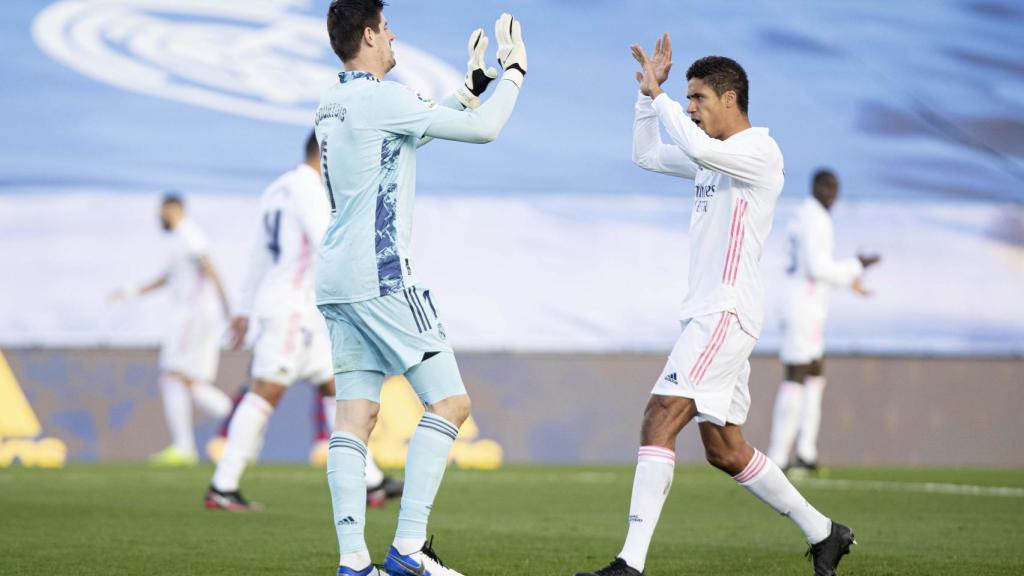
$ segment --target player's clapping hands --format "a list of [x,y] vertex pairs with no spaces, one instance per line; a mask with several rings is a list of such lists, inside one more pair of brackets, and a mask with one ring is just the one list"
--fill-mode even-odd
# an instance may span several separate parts
[[634,75],[640,84],[640,89],[642,93],[652,98],[661,92],[661,85],[667,80],[672,64],[672,50],[670,36],[666,33],[657,40],[653,56],[649,57],[639,44],[631,45],[631,51],[634,58],[641,66],[642,70]]
[[504,71],[504,78],[513,82],[516,86],[521,88],[524,77],[527,72],[527,55],[525,45],[522,38],[520,22],[508,13],[503,13],[495,23],[495,34],[498,44],[497,57]]
[[480,104],[479,96],[483,94],[488,86],[497,76],[497,70],[493,67],[486,67],[485,56],[489,41],[483,30],[478,28],[471,33],[467,49],[469,57],[464,85],[456,91],[456,98],[467,108],[477,108]]

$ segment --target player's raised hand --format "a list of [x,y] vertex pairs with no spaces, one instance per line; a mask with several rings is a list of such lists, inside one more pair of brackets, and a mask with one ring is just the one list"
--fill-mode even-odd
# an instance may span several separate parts
[[672,65],[672,50],[670,36],[666,33],[657,40],[653,56],[649,56],[639,44],[631,45],[631,51],[634,58],[641,66],[642,72],[636,73],[636,78],[641,85],[641,91],[646,95],[653,97],[660,93],[660,87],[668,78]]
[[230,346],[232,350],[237,350],[241,348],[248,330],[249,324],[249,318],[245,316],[237,316],[232,318],[230,324]]
[[471,33],[467,48],[469,58],[467,64],[467,70],[464,85],[456,91],[456,98],[467,108],[477,108],[480,104],[479,96],[484,93],[487,87],[497,76],[497,70],[493,67],[486,67],[485,55],[489,40],[482,29],[478,29]]
[[520,22],[508,13],[503,13],[495,23],[495,36],[498,43],[497,57],[504,71],[504,77],[514,83],[517,87],[521,87],[525,75],[527,71],[527,57],[525,45],[522,38]]

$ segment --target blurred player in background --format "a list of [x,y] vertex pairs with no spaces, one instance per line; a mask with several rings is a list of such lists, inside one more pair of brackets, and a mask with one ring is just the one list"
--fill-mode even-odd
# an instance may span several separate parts
[[[205,498],[206,508],[234,511],[259,510],[261,506],[246,500],[239,491],[240,480],[248,463],[256,460],[262,447],[268,419],[289,386],[296,381],[309,381],[317,385],[328,408],[327,417],[332,423],[335,414],[334,379],[329,338],[324,321],[314,305],[313,257],[329,221],[329,208],[320,177],[320,154],[315,135],[311,134],[305,143],[305,161],[276,180],[262,193],[258,239],[252,247],[246,280],[236,316],[231,323],[233,349],[241,348],[250,326],[250,318],[255,318],[258,324],[251,368],[252,383],[235,410],[228,427],[226,442]],[[365,473],[369,498],[375,506],[387,497],[401,495],[401,483],[386,477],[369,455]]]
[[111,295],[112,302],[146,294],[166,286],[171,288],[172,308],[168,314],[168,328],[161,347],[159,365],[161,373],[159,383],[166,418],[172,439],[172,445],[150,458],[153,463],[161,465],[194,465],[198,462],[192,415],[192,401],[210,416],[222,418],[230,412],[232,404],[230,398],[213,384],[217,373],[224,322],[229,314],[229,305],[221,278],[209,257],[206,236],[196,223],[187,218],[182,197],[176,193],[168,193],[160,205],[160,223],[169,238],[169,257],[165,273],[153,281],[135,290],[122,290]]
[[[780,356],[785,368],[785,379],[779,387],[775,401],[769,457],[781,468],[815,471],[818,466],[817,439],[820,422],[822,397],[825,386],[823,334],[830,289],[848,287],[858,294],[869,295],[860,280],[864,270],[880,261],[878,256],[861,255],[843,260],[833,260],[834,236],[830,210],[839,195],[839,183],[835,174],[827,170],[819,170],[813,176],[811,197],[804,201],[789,224],[787,235],[790,255],[785,286],[785,301],[782,313],[783,340]],[[795,459],[791,467],[789,459],[794,440],[797,441]]]
[[[783,156],[766,128],[752,128],[748,116],[748,79],[739,63],[714,55],[697,60],[686,73],[688,107],[683,107],[661,90],[673,62],[670,39],[666,33],[658,42],[652,59],[636,44],[632,53],[642,67],[634,124],[633,158],[639,167],[695,181],[695,194],[689,229],[691,248],[687,294],[681,310],[682,331],[654,388],[644,414],[625,545],[612,563],[592,574],[604,576],[638,576],[643,573],[650,542],[674,476],[676,437],[696,417],[708,462],[729,475],[745,489],[799,526],[809,544],[816,575],[831,575],[853,541],[853,532],[816,511],[771,461],[745,441],[742,430],[749,408],[749,359],[764,319],[759,265],[763,246],[771,229],[774,207],[784,182]],[[670,134],[672,145],[661,142],[661,126]]]
[[479,143],[493,141],[511,115],[528,66],[518,21],[504,13],[496,24],[498,58],[505,72],[494,95],[482,105],[479,97],[498,71],[485,68],[484,55],[488,41],[480,28],[472,33],[468,44],[469,64],[464,86],[438,106],[400,84],[383,79],[394,66],[393,32],[389,29],[380,0],[335,0],[328,9],[327,24],[332,47],[344,66],[337,83],[326,90],[316,114],[316,131],[323,157],[322,176],[333,216],[318,254],[316,299],[331,334],[337,394],[337,419],[330,443],[327,474],[340,550],[338,575],[377,575],[365,542],[365,481],[362,473],[369,439],[380,408],[381,389],[387,374],[404,374],[426,408],[408,447],[405,484],[395,538],[383,565],[390,576],[458,575],[442,564],[426,539],[427,521],[459,429],[470,413],[470,402],[431,293],[416,282],[410,257],[417,148],[433,138]]

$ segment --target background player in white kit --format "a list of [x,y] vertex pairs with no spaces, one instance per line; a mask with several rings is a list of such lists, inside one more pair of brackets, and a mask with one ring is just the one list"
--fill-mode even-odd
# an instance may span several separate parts
[[[789,254],[782,320],[783,341],[779,355],[785,367],[785,378],[778,390],[774,407],[771,440],[768,456],[782,469],[818,470],[817,440],[820,423],[822,397],[826,382],[824,376],[824,330],[830,289],[848,287],[858,294],[868,295],[860,280],[864,270],[880,261],[877,255],[861,255],[841,260],[833,260],[834,236],[830,210],[839,195],[839,182],[834,172],[819,169],[813,176],[811,197],[803,202],[790,222],[787,231]],[[789,457],[796,439],[795,461],[791,467]]]
[[152,457],[151,462],[161,465],[194,465],[198,460],[192,420],[192,401],[210,416],[222,418],[230,412],[232,403],[229,397],[213,385],[217,373],[224,320],[229,316],[229,306],[224,287],[219,275],[209,257],[206,236],[196,223],[186,217],[183,198],[175,193],[169,193],[163,199],[160,209],[160,224],[168,236],[168,261],[164,273],[153,281],[135,290],[117,291],[110,297],[113,302],[148,293],[163,287],[170,287],[172,296],[172,307],[168,315],[168,325],[161,348],[159,363],[160,373],[159,384],[167,422],[171,433],[172,445]]
[[[676,435],[696,416],[708,461],[799,527],[810,545],[816,575],[831,575],[853,540],[852,531],[817,512],[797,491],[778,467],[744,440],[742,429],[749,407],[749,356],[760,332],[763,314],[759,263],[764,242],[770,231],[775,204],[784,182],[782,153],[765,128],[752,128],[747,115],[748,83],[744,70],[735,61],[715,55],[697,60],[687,71],[689,106],[685,109],[661,90],[673,62],[670,40],[666,33],[658,42],[652,59],[637,45],[632,54],[643,67],[635,112],[633,154],[635,163],[646,169],[696,181],[690,228],[689,288],[681,310],[682,331],[655,386],[645,411],[624,547],[613,562],[595,573],[601,576],[643,574],[649,544],[673,479]],[[662,144],[659,125],[671,136],[672,144]]]
[[[306,142],[304,162],[275,180],[261,196],[257,240],[252,247],[246,280],[236,316],[231,322],[232,346],[237,349],[243,344],[252,317],[259,323],[251,368],[252,384],[231,417],[224,448],[205,498],[206,508],[234,511],[259,510],[261,506],[247,501],[239,492],[239,483],[248,462],[255,460],[263,444],[267,421],[289,386],[295,381],[309,381],[318,386],[330,408],[327,412],[332,424],[335,411],[334,380],[329,339],[324,321],[314,305],[313,257],[328,223],[330,212],[320,178],[320,154],[315,135],[311,134]],[[401,483],[386,477],[369,455],[366,467],[367,491],[401,494]]]
[[468,46],[469,64],[464,86],[439,107],[400,84],[382,80],[396,64],[391,44],[395,37],[384,16],[381,0],[334,0],[328,10],[327,25],[332,47],[345,66],[338,83],[326,90],[316,114],[316,131],[323,157],[322,176],[334,216],[318,252],[316,301],[327,321],[332,343],[338,403],[336,425],[330,441],[327,472],[340,551],[338,575],[376,575],[365,541],[365,484],[362,473],[367,441],[377,420],[382,382],[387,374],[404,374],[426,408],[409,445],[403,494],[396,535],[383,566],[391,576],[455,575],[455,571],[443,566],[426,539],[426,524],[458,430],[470,414],[470,402],[431,293],[416,282],[410,255],[417,147],[432,138],[481,143],[495,139],[512,112],[528,66],[518,21],[504,13],[496,24],[498,58],[505,72],[493,96],[481,105],[479,97],[498,71],[485,68],[484,53],[488,42],[481,29],[472,32]]

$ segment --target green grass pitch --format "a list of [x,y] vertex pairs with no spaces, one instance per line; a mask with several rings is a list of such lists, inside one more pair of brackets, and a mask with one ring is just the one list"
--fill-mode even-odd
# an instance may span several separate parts
[[[0,575],[332,575],[336,567],[336,546],[325,474],[308,466],[261,465],[251,468],[243,483],[243,493],[268,505],[265,513],[243,515],[206,511],[201,502],[212,468],[160,470],[137,464],[73,465],[61,470],[0,469]],[[834,469],[827,480],[799,485],[817,507],[854,527],[860,544],[842,563],[840,575],[1024,575],[1024,471]],[[520,574],[564,576],[606,564],[619,549],[625,532],[632,467],[511,467],[493,472],[448,471],[430,521],[436,550],[448,564],[469,576]],[[647,567],[650,575],[798,575],[811,573],[800,532],[723,475],[705,467],[680,467],[656,533]],[[393,534],[398,504],[368,512],[368,541],[375,561],[381,561]],[[1004,489],[950,487],[946,484],[1000,487]]]

